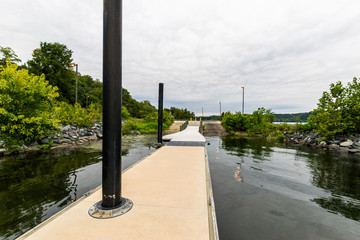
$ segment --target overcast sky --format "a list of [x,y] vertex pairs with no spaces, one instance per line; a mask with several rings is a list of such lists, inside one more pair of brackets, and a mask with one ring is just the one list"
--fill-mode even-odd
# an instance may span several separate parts
[[[245,86],[245,112],[250,113],[260,107],[270,108],[277,113],[307,112],[314,109],[322,92],[328,90],[330,84],[339,80],[345,83],[360,75],[360,0],[185,0],[123,0],[123,84],[137,100],[149,100],[157,107],[158,82],[163,82],[165,86],[164,106],[185,107],[199,114],[204,106],[204,115],[219,114],[219,101],[222,101],[222,111],[241,111],[242,91],[238,86]],[[40,46],[40,42],[58,42],[64,44],[73,51],[74,62],[78,63],[81,74],[102,80],[102,26],[103,0],[0,0],[0,46],[12,48],[24,63],[32,58],[32,51]]]

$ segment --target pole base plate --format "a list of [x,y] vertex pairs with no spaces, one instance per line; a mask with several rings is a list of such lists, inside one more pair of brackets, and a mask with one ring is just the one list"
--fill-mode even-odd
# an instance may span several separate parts
[[90,216],[99,219],[104,219],[113,218],[119,216],[120,216],[126,213],[133,207],[133,203],[130,199],[124,198],[123,197],[120,206],[114,208],[106,208],[101,206],[102,201],[97,202],[97,203],[90,207],[89,211],[88,212]]

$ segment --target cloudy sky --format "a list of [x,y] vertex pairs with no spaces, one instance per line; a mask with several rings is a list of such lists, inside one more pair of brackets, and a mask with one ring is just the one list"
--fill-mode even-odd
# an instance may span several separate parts
[[[245,112],[249,113],[260,107],[270,108],[277,113],[305,112],[314,109],[321,94],[329,89],[329,84],[340,80],[345,83],[360,75],[360,0],[354,0],[169,0],[123,0],[123,84],[137,100],[149,100],[157,107],[158,82],[163,82],[165,86],[165,107],[175,106],[188,109],[200,114],[203,106],[205,115],[219,113],[219,101],[222,101],[222,111],[241,111],[242,91],[238,86],[245,86]],[[102,24],[103,0],[0,0],[0,46],[12,48],[24,62],[32,58],[32,51],[39,46],[40,42],[57,42],[67,45],[73,52],[73,60],[78,63],[80,73],[102,80]]]

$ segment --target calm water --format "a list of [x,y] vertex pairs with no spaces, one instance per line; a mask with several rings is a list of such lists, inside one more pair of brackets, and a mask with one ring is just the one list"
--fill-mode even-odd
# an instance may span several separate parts
[[228,137],[221,138],[215,137],[206,138],[211,143],[207,147],[208,151],[220,238],[222,240],[254,239],[258,240],[265,239],[333,239],[360,240],[360,156],[315,150],[287,147],[254,139],[243,139]]
[[[19,236],[48,218],[82,196],[89,191],[101,185],[101,152],[102,146],[100,141],[87,146],[79,148],[75,147],[66,149],[52,150],[45,152],[39,152],[17,156],[0,158],[0,239],[13,239]],[[125,169],[144,157],[155,150],[151,145],[156,142],[156,136],[150,135],[144,136],[123,137],[123,169]]]

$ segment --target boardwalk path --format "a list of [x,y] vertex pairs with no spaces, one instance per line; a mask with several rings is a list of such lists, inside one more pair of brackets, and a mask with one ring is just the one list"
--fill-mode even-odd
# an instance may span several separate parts
[[173,140],[166,146],[162,147],[123,173],[122,180],[122,195],[132,200],[134,205],[130,211],[119,217],[108,219],[96,219],[88,216],[88,209],[95,203],[101,200],[101,187],[88,196],[82,198],[72,205],[36,228],[24,235],[19,239],[50,239],[54,240],[61,239],[121,239],[125,240],[132,239],[169,239],[176,240],[191,239],[198,240],[217,239],[216,228],[216,221],[214,209],[208,206],[213,205],[210,180],[208,170],[204,137],[198,133],[198,126],[189,126],[187,130],[180,132],[180,136],[172,136]]

